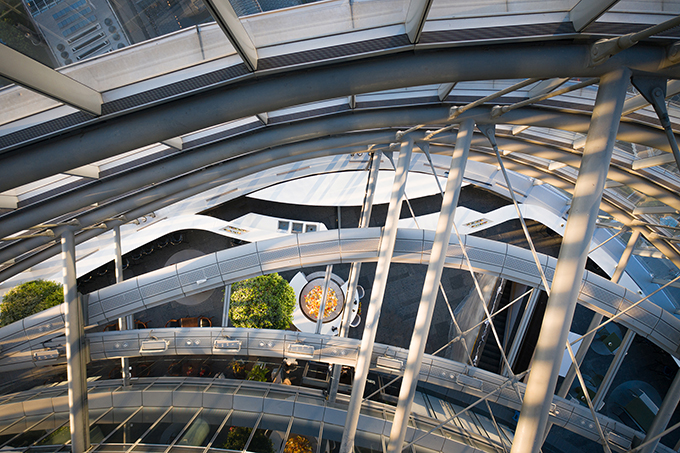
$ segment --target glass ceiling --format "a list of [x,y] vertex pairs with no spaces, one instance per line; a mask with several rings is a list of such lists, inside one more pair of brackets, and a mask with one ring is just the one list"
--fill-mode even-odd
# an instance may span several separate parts
[[[412,44],[410,19],[417,2],[406,0],[345,1],[341,0],[229,0],[244,36],[227,38],[211,13],[215,8],[199,0],[1,0],[0,5],[0,42],[100,92],[105,106],[103,120],[83,115],[78,109],[15,85],[0,89],[0,139],[8,140],[3,152],[21,148],[31,141],[64,134],[132,112],[209,90],[217,92],[245,79],[243,85],[273,76],[266,71],[293,72],[306,63],[311,68],[331,61],[385,56],[401,50],[422,52],[438,48],[522,40],[573,39],[575,32],[540,31],[561,23],[578,0],[559,1],[461,2],[453,0],[435,0],[424,18],[420,43]],[[234,138],[244,138],[321,118],[331,120],[369,112],[408,111],[412,108],[460,106],[509,87],[520,80],[485,80],[452,82],[376,91],[362,89],[299,105],[289,98],[285,107],[212,125],[160,143],[154,143],[16,187],[0,194],[0,218],[48,204],[62,193],[74,193],[140,169],[172,162],[177,156],[199,153],[204,145]],[[601,230],[612,231],[626,220],[639,221],[674,245],[680,235],[680,219],[674,197],[680,190],[680,172],[668,153],[647,144],[617,141],[604,199],[606,210],[618,221],[603,225]],[[521,173],[532,173],[526,184],[555,181],[555,190],[570,198],[586,134],[582,129],[499,123],[496,134],[506,142],[504,157]],[[608,27],[618,23],[625,30],[661,21],[680,12],[680,2],[621,2],[587,28],[580,40],[610,34]],[[597,84],[535,103],[535,110],[584,116],[593,109],[598,88]],[[653,279],[672,279],[680,270],[649,241],[641,237],[635,253]],[[485,107],[514,104],[540,93],[540,81],[488,102]],[[89,212],[131,194],[131,189],[63,213],[61,219]],[[625,123],[656,127],[658,122],[651,106],[628,113]],[[154,443],[165,434],[163,424],[172,414],[154,413],[161,427],[148,423],[143,434]],[[253,45],[260,63],[254,74],[245,69],[239,45]],[[474,150],[483,162],[495,165],[487,144],[476,143]],[[183,168],[167,180],[222,163],[223,155],[199,168]],[[680,105],[673,99],[668,104],[671,122],[680,124]],[[177,415],[185,429],[189,429],[197,411]],[[228,415],[220,413],[210,431],[213,435]],[[449,124],[441,119],[421,128],[420,132]],[[680,289],[668,288],[664,293],[678,302]],[[29,440],[13,436],[0,441],[21,444]],[[570,87],[584,79],[573,78],[556,87]],[[286,98],[285,84],[270,94]],[[155,181],[143,181],[134,191],[155,185]],[[243,154],[260,150],[255,145],[242,149]],[[355,126],[349,133],[366,133],[362,126]],[[639,94],[632,88],[626,97],[629,101]],[[51,428],[57,428],[64,420],[50,420]],[[416,124],[399,124],[401,130]],[[369,128],[383,132],[387,127]],[[146,416],[137,414],[139,424]],[[257,427],[257,419],[247,425]]]
[[147,0],[133,1],[111,0],[10,0],[0,5],[0,42],[52,68],[57,68],[68,65],[194,26],[214,21],[202,0]]

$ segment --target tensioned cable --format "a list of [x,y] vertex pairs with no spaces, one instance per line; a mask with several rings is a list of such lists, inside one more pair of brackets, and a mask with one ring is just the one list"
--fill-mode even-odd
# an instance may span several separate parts
[[623,233],[627,229],[623,228],[622,228],[613,235],[601,243],[596,246],[588,252],[589,255],[596,250],[603,246],[611,240]]
[[606,453],[612,453],[610,447],[609,449],[608,443],[598,419],[595,410],[588,392],[588,389],[586,385],[577,362],[571,346],[567,342],[567,349],[571,358],[573,364],[585,398],[596,426],[604,448]]
[[447,424],[451,421],[459,417],[481,403],[487,400],[511,384],[515,384],[517,380],[522,378],[532,370],[529,369],[517,375],[516,375],[514,379],[508,379],[502,384],[495,389],[471,404],[469,405],[459,412],[448,418],[436,426],[432,428],[427,432],[414,439],[403,447],[402,451],[406,449],[433,432]]
[[627,451],[626,453],[634,453],[638,451],[644,447],[666,435],[680,427],[680,421],[650,439],[646,439],[643,443]]
[[[448,120],[452,120],[456,118],[461,114],[470,109],[481,105],[489,101],[532,84],[541,80],[543,80],[538,78],[530,78],[487,96],[486,96],[461,107],[451,107],[450,114]],[[426,124],[421,124],[412,127],[404,131],[397,134],[397,139],[399,140],[405,135],[420,129],[426,126]],[[430,140],[434,135],[450,130],[457,125],[454,124],[429,133],[423,140]]]
[[[492,332],[503,361],[513,379],[515,376],[510,365],[490,314],[484,300],[483,292],[474,272],[472,265],[458,229],[454,221],[452,224],[458,243],[465,258],[469,271],[471,275],[482,306],[484,310],[487,321]],[[444,193],[439,183],[438,178],[433,166],[432,167],[433,175],[437,181],[442,199],[444,198]],[[520,392],[516,385],[512,385],[517,394],[520,401],[523,401]],[[431,160],[429,160],[431,165],[432,165]]]
[[[457,330],[457,335],[460,336],[463,332],[455,317],[454,313],[450,305],[449,301],[442,284],[440,279],[438,283],[438,287],[442,294],[446,303],[448,311]],[[411,214],[412,218],[418,229],[420,228],[413,210],[408,197],[404,189],[404,198]],[[463,346],[465,350],[466,355],[470,364],[474,363],[473,362],[471,352],[468,347],[467,343],[463,337]],[[387,155],[387,156],[396,172],[396,167],[391,155]],[[430,154],[426,151],[425,151],[428,156]],[[439,186],[442,195],[441,186]],[[437,181],[438,185],[440,183]]]
[[672,280],[666,283],[662,286],[651,293],[620,312],[616,314],[602,323],[596,327],[592,329],[568,344],[573,345],[582,340],[586,336],[594,332],[595,332],[609,323],[620,317],[641,303],[647,300],[652,296],[657,293],[679,280],[680,280],[680,275]]
[[[492,314],[492,318],[495,318],[499,314],[508,309],[523,298],[534,290],[533,288],[527,291],[505,306]],[[439,352],[453,343],[462,339],[459,335],[451,340],[445,345],[441,348],[434,352],[432,355],[435,355]],[[469,333],[486,322],[485,320],[478,323],[472,327],[461,333],[462,336]]]
[[[453,120],[466,111],[479,106],[489,101],[532,84],[541,80],[537,78],[530,78],[487,96],[479,99],[461,107],[452,107],[451,112],[449,116],[449,120]],[[431,132],[424,137],[424,140],[429,140],[437,134],[450,130],[457,126],[457,124],[453,124]]]
[[385,384],[369,395],[363,398],[361,403],[363,404],[366,401],[370,399],[370,398],[397,381],[403,377],[402,375],[396,377],[387,383]]
[[498,147],[495,138],[495,131],[490,127],[485,127],[483,131],[478,125],[480,130],[487,138],[493,147],[505,181],[523,230],[525,236],[528,242],[533,257],[538,270],[547,295],[550,296],[550,289],[532,240],[529,233],[518,203],[515,196],[508,174],[502,161]]
[[[456,338],[460,338],[468,358],[469,363],[472,364],[472,356],[467,344],[465,337],[463,336],[463,332],[456,320],[452,309],[447,296],[440,284],[440,289],[442,290],[442,294],[451,317],[457,330],[457,334]],[[453,342],[449,342],[443,347],[433,353],[435,355],[442,350],[449,346]]]
[[[488,321],[501,355],[502,359],[512,375],[514,376],[510,365],[501,342],[500,341],[491,316],[484,302],[484,297],[479,283],[473,270],[472,265],[456,225],[453,221],[453,226],[457,239],[467,263],[469,271],[473,279],[480,301],[480,302],[484,309],[487,321]],[[429,151],[423,150],[428,157],[428,161],[431,167],[433,174],[438,186],[442,200],[444,196],[444,192],[442,188],[430,157],[429,156]]]
[[[435,170],[429,151],[429,144],[425,143],[421,148],[425,154],[440,192],[443,198],[443,190],[440,183]],[[464,332],[460,332],[458,336],[453,339],[443,347],[436,351],[433,355],[437,354],[439,352],[447,347],[454,342],[459,340],[460,337],[470,332],[485,322],[486,321],[482,321]],[[501,309],[496,312],[492,314],[492,318],[499,314],[510,307],[515,303],[526,295],[534,289],[530,289],[530,290],[526,292]],[[461,340],[465,341],[464,336]],[[447,302],[448,305],[448,299]],[[450,311],[450,305],[449,308]]]
[[492,117],[496,118],[509,111],[513,110],[545,100],[559,95],[568,93],[594,84],[598,82],[599,78],[595,77],[581,82],[568,87],[542,94],[511,105],[502,106],[496,106],[492,109],[491,114]]
[[504,453],[508,453],[508,450],[505,444],[504,437],[505,437],[502,433],[498,424],[497,423],[494,415],[490,405],[487,400],[485,403],[489,412],[492,422],[497,433],[502,447],[504,452]]
[[[408,443],[402,450],[409,447],[418,441],[461,415],[481,402],[487,400],[496,393],[506,387],[511,383],[516,383],[517,380],[521,379],[531,371],[531,367],[525,371],[507,380],[496,389],[486,395],[470,405],[458,413],[436,426],[426,433]],[[624,314],[649,298],[658,292],[680,279],[680,275],[675,278],[658,289],[641,299],[600,325],[603,326]],[[566,342],[567,346],[573,345],[579,342],[587,335],[600,329],[599,326],[571,342]],[[680,427],[680,422],[660,434],[649,440],[651,442],[665,435],[669,432]],[[639,446],[634,449],[629,451],[629,453],[636,451],[648,442]],[[593,420],[597,423],[596,416]]]

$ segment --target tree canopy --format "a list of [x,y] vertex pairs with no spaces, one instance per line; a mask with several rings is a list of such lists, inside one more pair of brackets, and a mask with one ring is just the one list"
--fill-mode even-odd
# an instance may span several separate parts
[[287,329],[292,321],[292,315],[295,305],[295,294],[293,288],[279,274],[275,273],[241,281],[233,284],[230,302],[229,316],[233,325],[237,327],[271,329]]
[[0,326],[4,326],[64,302],[63,288],[62,284],[51,281],[41,280],[36,280],[24,283],[14,288],[4,295],[0,309]]

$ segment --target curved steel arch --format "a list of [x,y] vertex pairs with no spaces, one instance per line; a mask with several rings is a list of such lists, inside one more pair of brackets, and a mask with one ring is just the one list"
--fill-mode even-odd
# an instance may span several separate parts
[[[4,215],[0,219],[0,237],[5,237],[32,226],[86,206],[106,200],[152,183],[160,183],[195,170],[259,151],[297,144],[287,149],[303,158],[302,151],[307,150],[388,143],[396,139],[393,132],[378,129],[408,127],[414,124],[440,124],[447,121],[449,108],[438,105],[377,109],[329,115],[282,125],[261,128],[241,136],[219,140],[159,159],[113,176],[89,183],[83,187],[75,189]],[[527,108],[520,111],[510,112],[507,123],[516,125],[549,127],[568,131],[587,132],[591,116],[583,113],[556,112],[545,108]],[[670,148],[664,132],[647,125],[623,122],[619,129],[619,139],[647,146]],[[465,115],[479,120],[490,117],[490,107],[480,107],[468,111]],[[435,141],[451,140],[455,137],[451,134],[436,136]],[[423,131],[413,133],[418,138],[424,136]],[[323,138],[327,141],[314,143],[309,141]],[[499,135],[498,140],[512,140]],[[349,133],[344,139],[336,135]],[[526,140],[515,136],[514,140]]]
[[[7,175],[0,183],[1,192],[53,174],[66,171],[137,148],[236,119],[304,103],[395,88],[469,80],[568,77],[596,77],[623,66],[669,78],[680,78],[680,68],[671,66],[661,69],[666,63],[665,48],[640,44],[617,54],[601,65],[593,66],[589,64],[590,45],[581,43],[565,42],[550,42],[538,46],[533,43],[504,44],[494,46],[484,45],[482,51],[476,46],[399,53],[341,63],[327,63],[314,68],[294,69],[274,74],[251,76],[240,82],[212,89],[190,96],[102,120],[41,142],[8,150],[0,155],[0,163]],[[26,172],[27,157],[31,163],[40,162],[40,166]]]
[[[390,142],[394,132],[388,130],[358,133],[357,130],[381,128],[397,125],[407,126],[415,123],[443,121],[448,115],[448,108],[429,106],[359,112],[304,121],[281,127],[268,128],[225,142],[217,142],[168,157],[65,193],[37,204],[26,207],[0,217],[0,237],[8,236],[35,225],[149,184],[171,179],[164,184],[151,186],[126,198],[78,217],[82,226],[94,225],[119,214],[142,206],[140,199],[147,203],[154,201],[166,206],[177,199],[167,196],[183,191],[185,196],[194,195],[208,182],[208,186],[215,186],[215,179],[207,179],[204,171],[186,175],[187,169],[202,168],[212,165],[213,178],[217,169],[214,164],[222,162],[218,174],[235,175],[233,168],[239,166],[240,159],[254,159],[254,152],[258,151],[259,163],[274,163],[273,154],[301,159],[324,155],[323,147],[356,146]],[[553,127],[563,123],[567,130],[587,130],[589,116],[582,114],[546,111],[529,107],[507,119],[517,124]],[[660,141],[667,142],[663,133],[648,126],[626,123],[622,123],[619,134],[638,139],[643,144]],[[18,242],[0,249],[0,262],[9,260],[49,242],[49,238],[34,238]],[[467,112],[473,117],[488,115],[489,108],[478,108]],[[661,193],[670,195],[661,188],[654,190],[658,185],[650,181],[650,195]],[[335,132],[355,132],[338,137],[329,136]],[[303,154],[314,149],[320,153]],[[436,137],[442,141],[452,136]],[[343,152],[336,149],[326,153]],[[416,132],[415,136],[422,136],[423,132]],[[500,142],[510,139],[499,137]],[[318,141],[308,141],[316,136]]]
[[[614,219],[623,224],[632,227],[637,230],[660,251],[677,266],[680,267],[680,251],[671,243],[662,238],[648,226],[637,226],[634,222],[634,218],[631,213],[625,211],[611,201],[603,197],[600,205],[601,209],[614,217]],[[553,186],[573,194],[574,182],[558,174],[506,158],[505,166],[509,169],[523,175],[544,181]],[[491,164],[495,163],[495,158],[489,154],[470,151],[471,158],[476,161]]]

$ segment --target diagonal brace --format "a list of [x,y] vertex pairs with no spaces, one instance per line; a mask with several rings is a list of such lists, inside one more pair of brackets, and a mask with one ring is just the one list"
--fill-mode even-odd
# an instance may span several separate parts
[[631,82],[640,93],[653,107],[667,136],[674,157],[677,165],[680,169],[680,152],[671,124],[665,102],[667,87],[667,80],[663,78],[644,76],[635,76],[631,78]]

